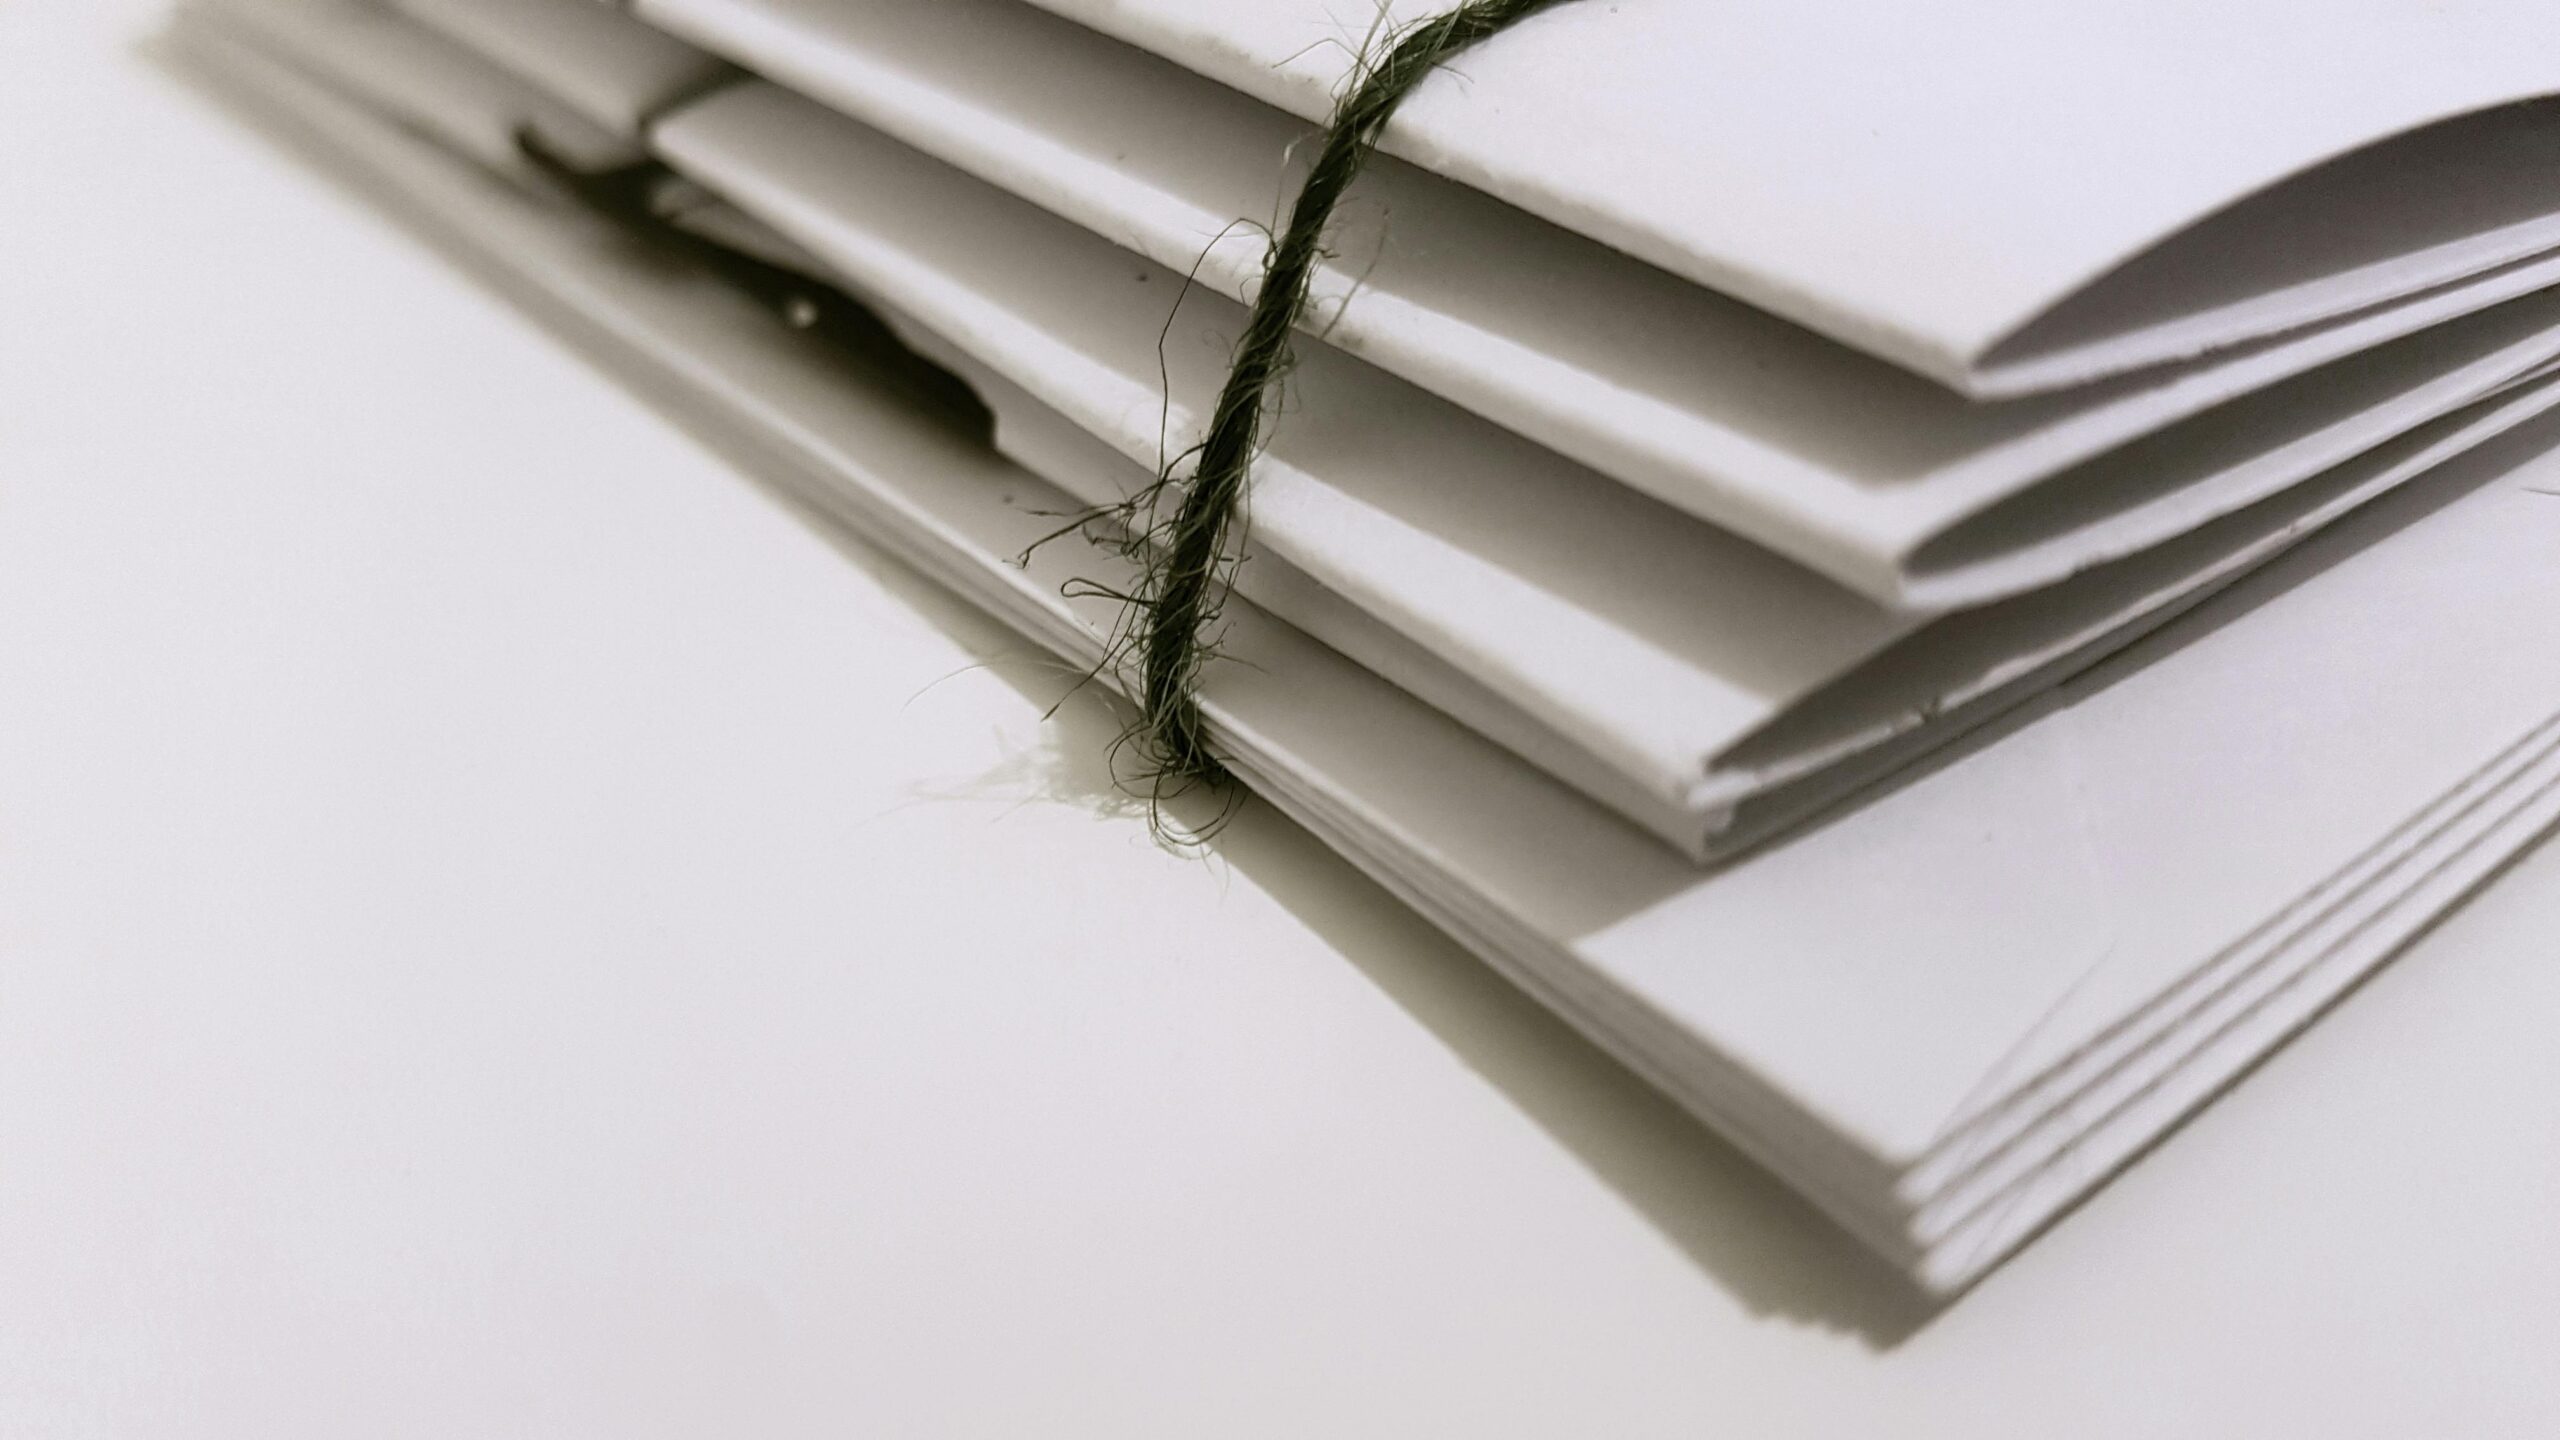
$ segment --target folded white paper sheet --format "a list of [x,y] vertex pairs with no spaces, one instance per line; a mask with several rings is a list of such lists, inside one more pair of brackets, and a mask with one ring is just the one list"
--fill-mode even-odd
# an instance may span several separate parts
[[[2525,103],[2560,91],[2560,12],[2531,0],[2420,7],[2389,0],[2282,0],[2164,7],[2149,0],[1964,0],[1921,6],[1866,0],[1763,0],[1723,5],[1624,0],[1561,6],[1476,49],[1400,109],[1384,140],[1388,150],[1644,259],[1979,394],[2065,385],[2338,315],[2549,248],[2558,186],[2552,111]],[[1305,118],[1326,115],[1370,36],[1443,8],[1426,0],[1034,0]]]
[[[1919,628],[1917,618],[1858,603],[1714,529],[1684,523],[1339,357],[1314,350],[1294,377],[1295,402],[1324,423],[1280,427],[1258,473],[1254,505],[1256,543],[1681,812],[1686,847],[1714,842],[1730,827],[1720,814],[1772,779],[1724,762],[1737,747]],[[1034,214],[802,99],[750,83],[669,117],[656,143],[683,171],[780,228],[867,296],[911,320],[910,340],[972,374],[996,408],[1007,448],[1089,502],[1113,501],[1142,483],[1161,454],[1186,446],[1222,375],[1233,316],[1208,299],[1185,305],[1184,344],[1162,345],[1175,275]],[[1869,743],[1896,727],[1892,717],[1931,713],[1984,688],[1979,674],[2050,655],[2056,635],[2094,636],[2137,604],[2154,606],[2207,578],[2192,550],[2134,561],[2146,578],[2019,601],[2016,611],[2046,609],[2038,645],[1977,662],[1974,675],[1934,674],[1932,686],[1868,685],[1855,694]],[[2444,385],[2430,412],[2495,391],[2560,352],[2560,295],[2480,318],[2496,343]],[[2386,422],[2262,457],[2253,467],[2309,473],[2391,435]],[[1062,414],[1120,454],[1119,465],[1047,422]],[[2017,624],[2010,611],[1997,621],[1950,621],[1960,630]],[[1366,659],[1374,653],[1330,630],[1326,636]],[[1771,754],[1775,772],[1802,770]]]
[[[1267,551],[1244,570],[1245,593],[1698,858],[1739,850],[2081,664],[2344,508],[2511,423],[2552,398],[2547,392],[2362,459],[2302,495],[2288,494],[2205,535],[2083,577],[2052,593],[1940,623],[1906,644],[1915,622],[1851,604],[1719,533],[1650,512],[1603,486],[1590,496],[1542,488],[1534,458],[1518,446],[1489,455],[1428,421],[1448,418],[1427,407],[1378,419],[1317,467],[1351,479],[1346,490],[1293,468],[1267,467],[1256,525]],[[1120,288],[1118,253],[1087,239],[1081,275],[1059,259],[1079,253],[1075,235],[1057,255],[999,247],[990,262],[949,278],[915,274],[969,255],[971,233],[1013,236],[1001,213],[989,218],[945,196],[909,197],[861,166],[824,165],[808,198],[874,221],[905,217],[926,227],[895,265],[876,264],[877,245],[856,248],[856,278],[1016,361],[1010,373],[1078,404],[1058,346],[1002,350],[1025,312],[1072,317],[1066,329],[1089,345],[1095,333],[1118,341],[1120,362],[1097,382],[1124,391],[1097,408],[1084,401],[1085,424],[1152,407],[1156,322],[1151,313],[1117,310],[1098,322],[1075,302]],[[1004,419],[998,434],[1013,454],[1088,503],[1108,503],[1144,474],[969,354],[945,357],[976,383]],[[669,128],[679,155],[702,148],[686,140],[701,125],[717,160],[722,118],[734,110],[778,123],[776,144],[835,122],[747,97],[717,101]],[[397,109],[411,105],[426,86],[380,78],[408,61],[405,46],[374,46],[371,70],[346,69],[361,47],[351,41],[329,53],[341,81]],[[637,84],[591,53],[557,55],[588,90]],[[443,126],[476,134],[506,134],[503,117],[465,116]],[[750,225],[719,226],[727,241],[772,256]],[[966,284],[969,274],[1013,297],[990,308]],[[1158,442],[1128,423],[1121,444],[1130,455]],[[1046,276],[1044,297],[1026,305],[1018,281]],[[1473,477],[1465,488],[1431,483],[1452,470]],[[914,332],[929,348],[951,349],[930,327]],[[712,206],[689,211],[697,227],[719,221]],[[1191,376],[1192,389],[1215,384],[1214,367]]]
[[[2155,430],[2322,364],[2560,281],[2560,255],[2540,255],[2181,368],[2023,402],[1975,405],[1877,360],[1389,158],[1364,173],[1316,286],[1318,324],[1330,342],[1585,465],[1790,554],[1886,601],[1928,608],[2040,584],[2251,497],[2242,479],[2173,471],[2152,480],[2155,495],[2198,482],[2174,504],[2147,506],[2088,463]],[[1258,287],[1264,232],[1299,170],[1306,123],[1015,0],[641,0],[639,12],[780,82],[1235,299]],[[2016,498],[2046,479],[2081,497],[2076,508],[2044,507],[2023,527]]]
[[[1932,1285],[1961,1284],[2223,1081],[2546,822],[2560,655],[2541,629],[2560,597],[2560,479],[2546,430],[2477,452],[2441,482],[2368,508],[2129,664],[2074,687],[1996,743],[1976,746],[1849,817],[1704,876],[1394,690],[1239,606],[1234,642],[1248,663],[1218,668],[1209,703],[1241,767],[1259,786],[1614,1050],[1730,1132]],[[404,209],[703,422],[753,444],[852,519],[1073,659],[1090,659],[1108,611],[1061,600],[1056,582],[1107,557],[1042,552],[1027,571],[1002,560],[1048,526],[1040,483],[861,383],[860,372],[712,283],[673,272],[600,222],[527,198],[254,57],[199,42],[198,53],[247,77],[244,95],[303,117],[306,139],[360,164]],[[1964,1163],[1965,1129],[2024,1107],[2041,1116],[1987,1164]],[[1932,1222],[1905,1183],[1962,1211]],[[2216,961],[2254,947],[2266,954],[2236,977]],[[2069,1065],[2094,1055],[2102,1078],[2074,1085]]]
[[[2547,365],[2493,399],[2395,440],[2259,505],[2128,560],[2083,573],[2058,587],[1937,621],[1799,701],[1705,766],[1682,765],[1666,778],[1611,770],[1575,737],[1546,725],[1488,685],[1391,629],[1275,554],[1258,554],[1236,582],[1259,605],[1701,859],[1733,852],[1805,816],[2111,651],[2354,507],[2560,404]],[[1136,480],[1125,460],[988,368],[942,345],[928,328],[908,322],[899,327],[924,341],[1004,417],[999,448],[1081,502],[1106,505]],[[810,275],[826,275],[825,265],[714,202],[686,211],[681,223]],[[1432,558],[1382,549],[1390,567]],[[1305,531],[1321,546],[1330,532],[1320,525]],[[1508,594],[1490,593],[1486,602],[1498,609]],[[1517,602],[1536,614],[1542,598]]]

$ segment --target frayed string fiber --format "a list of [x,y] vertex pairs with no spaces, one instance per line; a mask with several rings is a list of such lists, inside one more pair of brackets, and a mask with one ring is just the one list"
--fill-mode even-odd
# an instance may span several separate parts
[[[1266,250],[1263,278],[1202,442],[1187,456],[1194,462],[1190,478],[1176,488],[1170,464],[1153,487],[1116,511],[1142,573],[1134,593],[1110,595],[1128,608],[1114,657],[1135,657],[1140,720],[1128,740],[1139,749],[1158,802],[1191,785],[1224,781],[1225,768],[1210,746],[1196,690],[1243,538],[1245,492],[1275,394],[1291,366],[1293,334],[1304,322],[1328,224],[1398,107],[1421,82],[1460,52],[1566,0],[1473,0],[1402,31],[1361,64],[1336,108],[1283,228]],[[1181,503],[1171,518],[1149,524],[1168,487],[1179,489]]]

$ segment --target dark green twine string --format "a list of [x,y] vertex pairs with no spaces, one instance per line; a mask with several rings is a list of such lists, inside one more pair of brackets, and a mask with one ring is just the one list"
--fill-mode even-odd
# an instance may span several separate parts
[[[1374,63],[1364,63],[1336,110],[1283,229],[1266,254],[1264,276],[1214,411],[1177,514],[1130,540],[1145,569],[1136,594],[1112,595],[1130,608],[1116,653],[1136,652],[1142,680],[1140,722],[1129,738],[1140,746],[1159,802],[1194,782],[1215,784],[1226,774],[1210,747],[1197,695],[1199,675],[1239,546],[1248,473],[1263,438],[1266,408],[1292,363],[1292,336],[1308,311],[1310,285],[1330,219],[1374,150],[1391,115],[1419,84],[1458,53],[1563,0],[1473,0],[1401,32]],[[1127,507],[1132,516],[1153,506],[1152,491]],[[1171,484],[1170,465],[1157,485]]]

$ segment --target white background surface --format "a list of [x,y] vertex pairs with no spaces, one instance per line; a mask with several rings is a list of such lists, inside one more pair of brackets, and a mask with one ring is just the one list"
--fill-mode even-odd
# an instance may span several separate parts
[[1933,1315],[1750,1168],[1295,831],[1255,811],[1204,862],[1160,854],[1100,773],[1113,719],[1081,703],[1042,723],[1062,683],[1002,635],[857,546],[815,530],[392,229],[124,52],[151,5],[7,0],[0,15],[0,1434],[243,1436],[2550,1436],[2560,1427],[2560,854],[2545,850],[1977,1292]]

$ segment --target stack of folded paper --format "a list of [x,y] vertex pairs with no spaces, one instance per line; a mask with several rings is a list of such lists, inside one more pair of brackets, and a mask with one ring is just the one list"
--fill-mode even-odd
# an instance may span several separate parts
[[[1582,1],[1524,21],[1423,83],[1338,217],[1278,420],[1252,473],[1250,538],[1202,695],[1235,773],[1932,1287],[1968,1282],[2276,1043],[2560,816],[2560,461],[2541,415],[2560,389],[2560,102],[2560,7],[2263,1],[2221,6]],[[169,56],[341,171],[674,408],[1078,666],[1102,661],[1133,561],[1078,537],[1032,547],[1067,515],[1129,497],[1196,441],[1314,132],[1381,38],[1440,4],[1266,0],[188,0],[169,34]]]

